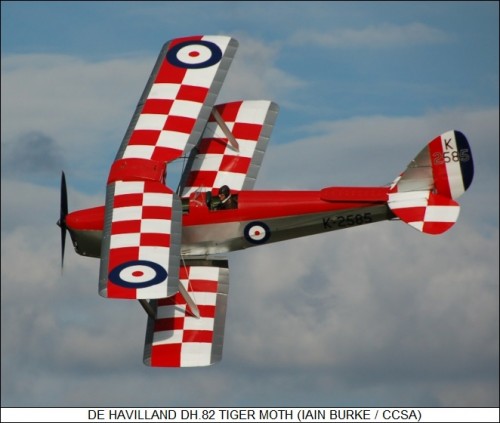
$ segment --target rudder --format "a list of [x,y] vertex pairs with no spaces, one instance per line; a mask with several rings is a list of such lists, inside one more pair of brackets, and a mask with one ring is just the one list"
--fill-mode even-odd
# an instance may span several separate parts
[[455,200],[459,197],[468,189],[472,182],[474,170],[471,149],[465,136],[460,131],[448,131],[432,140],[415,158],[406,169],[392,184],[389,193],[388,205],[395,215],[419,231],[430,234],[440,234],[451,228],[458,218],[459,212],[459,205]]
[[452,199],[456,199],[464,193],[470,186],[473,178],[473,162],[470,147],[466,138],[461,132],[455,131],[449,131],[430,142],[428,146],[430,154],[435,186],[437,193]]

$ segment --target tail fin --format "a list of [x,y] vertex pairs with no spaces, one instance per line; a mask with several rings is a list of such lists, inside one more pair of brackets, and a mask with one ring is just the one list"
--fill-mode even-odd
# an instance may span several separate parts
[[430,234],[440,234],[451,228],[458,219],[460,205],[455,200],[463,194],[469,187],[472,181],[474,172],[472,154],[466,137],[460,131],[449,131],[435,138],[419,153],[406,169],[392,184],[389,193],[388,205],[396,216],[419,231]]

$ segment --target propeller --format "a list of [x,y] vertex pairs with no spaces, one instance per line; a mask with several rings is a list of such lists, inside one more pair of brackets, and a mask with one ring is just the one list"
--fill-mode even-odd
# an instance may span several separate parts
[[61,183],[60,209],[60,216],[57,224],[61,229],[61,244],[62,248],[61,253],[61,268],[63,267],[64,259],[65,246],[66,234],[66,230],[67,228],[65,219],[68,212],[67,190],[65,176],[64,172],[62,172]]

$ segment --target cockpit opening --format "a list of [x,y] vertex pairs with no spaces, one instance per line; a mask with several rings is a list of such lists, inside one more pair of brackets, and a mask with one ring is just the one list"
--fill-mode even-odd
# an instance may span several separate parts
[[187,198],[182,198],[182,209],[184,214],[189,212],[196,208],[205,208],[210,211],[233,210],[238,208],[238,194],[232,194],[226,184],[220,188],[217,195],[213,195],[211,191],[206,191],[201,188],[199,188]]

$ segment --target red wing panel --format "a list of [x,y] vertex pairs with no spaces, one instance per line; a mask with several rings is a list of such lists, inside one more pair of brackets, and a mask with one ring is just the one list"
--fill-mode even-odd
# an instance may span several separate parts
[[222,353],[229,278],[229,274],[226,260],[215,261],[182,266],[180,270],[180,280],[197,306],[200,314],[200,319],[193,316],[181,293],[151,303],[156,313],[156,320],[148,316],[148,321],[144,355],[144,363],[154,367],[189,367],[210,365],[222,359]]
[[182,197],[186,197],[200,188],[210,189],[224,185],[228,185],[233,193],[245,189],[252,189],[256,179],[278,111],[278,106],[274,103],[267,101],[240,101],[215,106],[217,110],[238,143],[239,150],[234,149],[212,115],[209,120],[195,153],[191,156],[182,181]]

